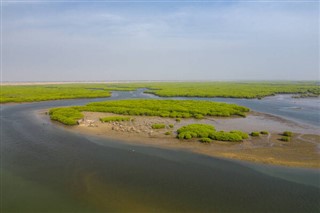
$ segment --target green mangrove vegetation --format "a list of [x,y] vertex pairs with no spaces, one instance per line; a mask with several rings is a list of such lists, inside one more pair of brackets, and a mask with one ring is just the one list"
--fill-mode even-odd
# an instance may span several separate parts
[[268,135],[270,133],[267,131],[263,130],[259,132],[261,133],[260,134],[264,135]]
[[241,141],[248,138],[248,134],[245,133],[238,130],[236,130],[228,132],[220,131],[216,131],[214,126],[206,124],[191,124],[182,127],[177,130],[177,136],[179,139],[183,139],[200,138],[200,141],[208,143],[212,140],[223,141],[227,141],[236,142]]
[[83,118],[84,117],[82,113],[75,109],[71,108],[53,108],[55,109],[50,109],[49,114],[51,119],[57,121],[58,121],[66,125],[76,125],[78,120]]
[[248,108],[234,104],[230,104],[217,102],[206,101],[184,100],[154,100],[137,99],[133,100],[128,100],[110,101],[98,102],[90,103],[84,106],[80,107],[72,107],[80,111],[107,112],[118,114],[131,115],[158,116],[162,117],[181,118],[194,118],[199,115],[206,116],[220,116],[224,117],[235,116],[239,116],[246,117],[246,112],[250,112]]
[[260,136],[260,132],[252,132],[250,135],[254,137],[256,137]]
[[[98,84],[88,83],[38,85],[1,85],[0,96],[0,103],[21,102],[28,102],[52,100],[82,98],[93,98],[110,97],[111,91],[131,91],[140,88],[148,88],[145,92],[157,95],[163,97],[173,97],[177,96],[184,97],[218,97],[241,98],[260,98],[277,94],[298,94],[299,97],[312,97],[320,95],[320,88],[318,82],[152,82],[148,83],[100,83]],[[202,118],[202,114],[199,114],[197,117]]]
[[280,139],[281,141],[288,142],[292,139],[291,138],[287,136],[282,136]]
[[201,138],[199,141],[203,143],[211,143],[212,141],[212,139],[208,138]]
[[[98,102],[90,103],[84,106],[76,106],[72,107],[62,108],[58,111],[56,115],[59,113],[64,114],[63,110],[72,109],[72,111],[76,111],[81,114],[81,112],[85,111],[98,112],[105,112],[123,115],[153,116],[167,117],[176,118],[187,118],[194,117],[199,114],[206,116],[221,116],[226,117],[235,115],[236,116],[245,116],[245,112],[249,112],[248,108],[234,104],[221,103],[208,101],[179,100],[151,100],[137,99],[135,100],[126,100],[112,101]],[[76,118],[74,118],[74,124],[76,124]],[[72,119],[73,117],[69,118]]]
[[110,116],[106,117],[100,118],[100,121],[103,122],[113,122],[118,121],[116,122],[126,121],[130,121],[131,119],[131,117],[121,116]]
[[[307,95],[320,96],[320,90],[319,83],[315,81],[313,82],[285,82],[287,81],[269,82],[264,81],[262,82],[171,82],[135,83],[125,84],[129,88],[148,88],[147,93],[155,94],[155,95],[163,97],[215,97],[238,98],[261,98],[278,94],[298,94],[302,97]],[[116,87],[123,88],[124,84],[114,84],[111,86]]]
[[0,103],[23,102],[31,102],[52,100],[69,99],[90,98],[94,98],[111,97],[111,91],[119,90],[128,91],[137,89],[133,87],[132,88],[124,87],[122,88],[118,86],[117,87],[107,86],[107,84],[55,84],[53,85],[20,85],[16,86],[6,85],[1,85],[0,96]]
[[153,129],[163,129],[167,126],[164,124],[156,123],[158,124],[152,124],[151,127]]
[[284,131],[282,135],[285,136],[290,137],[294,134],[290,131]]

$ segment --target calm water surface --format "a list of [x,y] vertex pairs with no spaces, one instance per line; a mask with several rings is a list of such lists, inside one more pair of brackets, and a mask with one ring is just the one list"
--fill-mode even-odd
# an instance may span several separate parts
[[[70,100],[1,106],[1,160],[2,164],[1,177],[2,181],[1,190],[1,212],[319,212],[320,206],[319,170],[302,169],[268,166],[219,159],[182,151],[161,149],[152,147],[135,145],[83,135],[78,135],[64,130],[60,127],[52,124],[47,118],[39,115],[38,110],[59,106],[80,105],[89,102],[109,99],[93,99],[89,100]],[[140,90],[136,92],[115,92],[111,99],[144,98],[153,98],[152,95],[142,94]],[[260,103],[271,101],[267,99],[254,102],[258,107]],[[283,104],[276,102],[282,111]],[[243,101],[239,99],[233,101]]]

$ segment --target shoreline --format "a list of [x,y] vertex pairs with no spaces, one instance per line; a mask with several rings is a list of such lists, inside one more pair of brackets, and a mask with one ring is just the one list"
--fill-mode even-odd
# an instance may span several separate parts
[[[319,169],[320,165],[319,161],[320,155],[320,135],[316,134],[317,129],[311,130],[306,126],[271,115],[258,112],[252,112],[245,118],[222,118],[212,117],[200,120],[192,119],[182,119],[181,122],[175,122],[175,119],[167,118],[140,116],[129,116],[135,118],[135,122],[118,122],[117,125],[109,123],[101,123],[98,118],[114,114],[108,113],[84,112],[86,120],[94,120],[94,124],[90,127],[85,125],[71,126],[66,126],[52,120],[53,125],[57,125],[65,130],[80,134],[84,136],[88,135],[105,139],[109,139],[131,144],[147,146],[152,146],[161,148],[182,150],[213,157],[257,163],[291,167]],[[229,131],[233,129],[238,129],[246,132],[266,130],[271,133],[268,135],[262,135],[256,138],[252,137],[242,142],[223,142],[215,141],[209,144],[198,143],[198,139],[186,140],[180,140],[175,137],[175,132],[179,127],[192,123],[200,123],[213,124],[217,130],[224,130]],[[278,140],[280,137],[279,133],[288,130],[295,132],[291,142],[283,142]],[[173,129],[168,128],[157,130],[150,129],[151,123],[156,123],[175,124]],[[173,135],[164,135],[168,131],[173,131]],[[123,127],[117,129],[115,126]],[[256,129],[264,127],[264,129]],[[45,111],[42,111],[43,116]]]

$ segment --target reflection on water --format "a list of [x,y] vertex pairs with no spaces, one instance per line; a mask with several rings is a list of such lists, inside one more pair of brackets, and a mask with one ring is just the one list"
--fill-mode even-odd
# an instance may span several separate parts
[[[281,173],[278,167],[256,165],[253,167],[249,164],[223,160],[176,150],[168,150],[151,147],[120,143],[113,140],[106,140],[89,136],[84,136],[64,131],[51,124],[48,120],[35,114],[36,110],[59,106],[74,105],[80,105],[88,102],[109,99],[105,99],[56,101],[5,106],[1,107],[1,124],[2,196],[1,212],[318,212],[320,192],[316,185],[316,181],[319,177],[319,171],[281,168]],[[134,92],[115,92],[111,99],[140,98],[152,98],[152,95],[140,94],[142,90]]]

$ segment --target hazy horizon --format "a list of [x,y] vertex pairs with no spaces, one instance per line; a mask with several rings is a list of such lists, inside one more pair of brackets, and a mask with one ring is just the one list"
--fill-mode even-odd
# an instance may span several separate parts
[[319,1],[284,1],[276,2],[254,1],[203,2],[189,1],[185,2],[173,1],[161,2],[157,1],[123,2],[59,2],[41,0],[36,2],[2,1],[2,82],[89,81],[260,81],[286,81],[319,81]]

